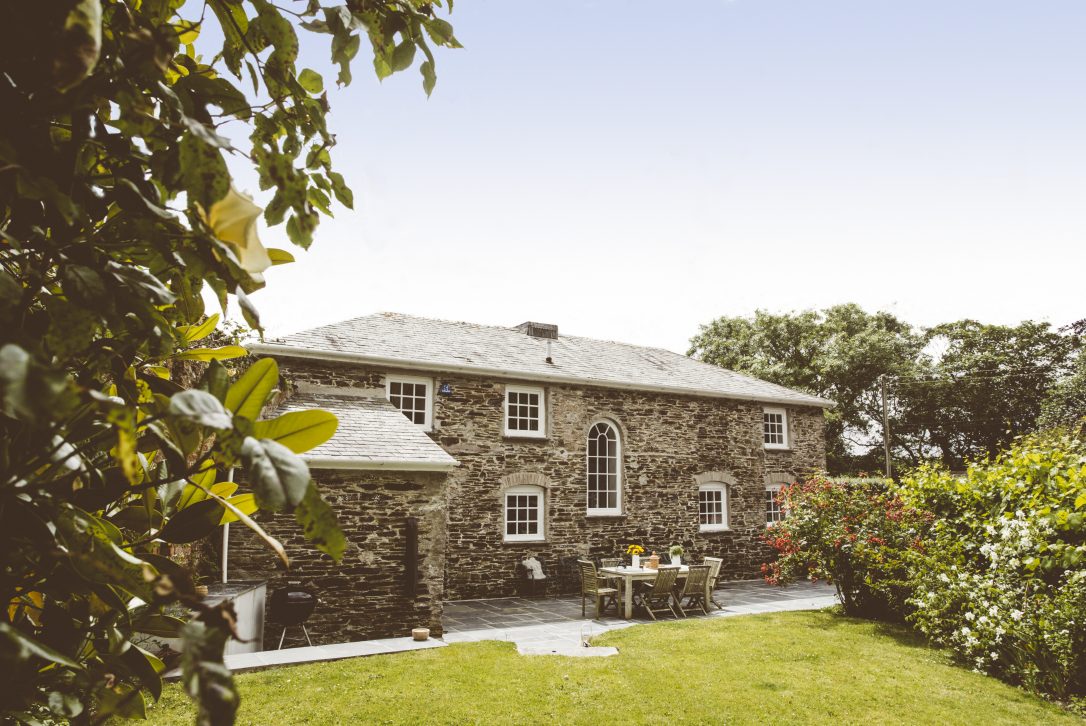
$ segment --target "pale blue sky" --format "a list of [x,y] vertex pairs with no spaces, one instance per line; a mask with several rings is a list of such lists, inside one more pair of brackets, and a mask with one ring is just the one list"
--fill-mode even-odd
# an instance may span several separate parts
[[[807,308],[854,301],[925,325],[966,316],[999,323],[1037,318],[1060,324],[1086,316],[1083,287],[1086,251],[1086,1],[707,0],[699,3],[459,0],[451,18],[465,49],[439,53],[437,90],[427,101],[414,70],[377,84],[367,63],[357,64],[354,85],[331,94],[336,163],[355,189],[357,207],[323,223],[312,251],[268,274],[268,289],[253,296],[272,335],[381,310],[512,326],[527,319],[559,324],[561,331],[683,350],[699,324],[719,315]],[[307,41],[304,49],[325,70],[323,47]],[[267,245],[289,247],[282,231],[264,232]],[[239,175],[240,184],[256,191],[250,176]]]

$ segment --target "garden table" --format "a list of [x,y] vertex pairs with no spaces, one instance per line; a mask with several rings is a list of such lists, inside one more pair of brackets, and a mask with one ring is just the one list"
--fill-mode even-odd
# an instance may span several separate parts
[[[636,568],[628,566],[608,567],[602,568],[598,571],[601,576],[614,578],[620,580],[623,602],[625,619],[632,619],[633,605],[632,599],[633,585],[634,581],[649,581],[654,580],[658,573],[657,569],[642,567]],[[689,570],[688,565],[680,565],[679,570],[679,578],[684,577]],[[709,586],[707,582],[707,594]]]

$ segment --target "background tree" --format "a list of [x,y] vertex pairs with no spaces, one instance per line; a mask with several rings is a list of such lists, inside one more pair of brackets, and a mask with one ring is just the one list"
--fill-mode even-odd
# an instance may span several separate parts
[[971,319],[935,326],[925,332],[926,350],[923,375],[891,381],[895,411],[899,414],[892,437],[895,448],[911,465],[935,456],[952,469],[962,469],[966,460],[995,455],[1019,435],[1036,430],[1044,401],[1072,371],[1082,339],[1074,333],[1063,334],[1046,323],[1026,321],[1016,326],[986,325]]
[[[260,323],[246,295],[264,284],[264,268],[294,259],[287,251],[264,249],[255,233],[258,214],[304,249],[333,199],[350,208],[352,193],[332,163],[325,80],[299,63],[299,29],[326,35],[340,84],[350,82],[350,63],[365,42],[378,78],[417,65],[427,94],[435,83],[433,46],[458,47],[450,24],[434,14],[441,2],[358,0],[324,6],[317,0],[280,5],[264,0],[60,0],[0,5],[0,23],[7,33],[0,49],[0,595],[5,605],[0,622],[0,707],[7,718],[31,722],[45,713],[80,723],[116,715],[139,716],[160,690],[161,661],[132,643],[136,631],[183,638],[183,685],[200,706],[200,722],[232,723],[238,700],[221,654],[232,629],[232,608],[202,606],[185,571],[160,554],[165,543],[194,542],[231,519],[257,530],[287,564],[287,553],[248,516],[257,509],[294,512],[310,541],[337,558],[344,542],[298,454],[332,434],[335,418],[317,411],[260,423],[258,414],[278,382],[273,360],[259,361],[235,382],[223,362],[246,353],[235,345],[205,346],[220,316],[205,314],[205,291],[223,310],[234,297],[251,327]],[[226,158],[253,167],[272,199],[264,211],[232,189]],[[183,390],[169,375],[183,359],[209,362],[197,390]],[[199,611],[186,625],[162,614],[161,606],[179,601]],[[227,480],[234,466],[245,470],[251,491]]]
[[705,361],[835,400],[838,407],[826,412],[828,466],[831,473],[879,470],[883,465],[883,433],[880,380],[885,375],[889,400],[892,457],[899,466],[914,466],[928,459],[940,459],[951,468],[960,468],[965,460],[995,453],[1019,434],[1036,429],[1045,400],[1054,416],[1064,402],[1068,411],[1081,410],[1079,380],[1070,375],[1074,366],[1085,366],[1081,358],[1082,330],[1055,331],[1047,324],[1027,321],[1015,326],[996,326],[965,320],[919,330],[887,313],[869,314],[853,303],[815,311],[773,314],[758,310],[753,317],[723,317],[703,326],[687,353]]
[[721,317],[704,326],[692,340],[688,354],[710,363],[834,400],[838,406],[826,412],[827,463],[832,473],[880,468],[882,440],[881,411],[878,382],[881,376],[916,376],[925,339],[913,327],[888,313],[868,314],[855,304],[843,304],[823,310],[775,314],[758,310],[752,318]]
[[[1070,428],[1081,425],[1086,417],[1086,355],[1082,355],[1081,351],[1075,360],[1074,369],[1071,374],[1055,385],[1042,405],[1040,423],[1041,427],[1054,427],[1061,426]],[[1075,335],[1082,341],[1086,335],[1086,318],[1065,327],[1063,332]]]

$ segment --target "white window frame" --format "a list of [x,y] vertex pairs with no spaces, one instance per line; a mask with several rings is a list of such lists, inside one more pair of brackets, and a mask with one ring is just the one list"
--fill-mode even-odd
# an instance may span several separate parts
[[[699,531],[703,532],[726,531],[730,530],[729,517],[730,504],[729,499],[729,489],[726,483],[720,482],[709,482],[698,487],[698,519]],[[722,523],[718,524],[705,524],[701,522],[701,494],[708,491],[719,492],[721,493],[720,501],[722,510]]]
[[433,414],[434,383],[432,378],[408,376],[393,374],[387,374],[385,377],[385,386],[386,400],[391,401],[391,384],[398,383],[425,384],[427,393],[424,404],[424,416],[425,420],[423,424],[415,424],[427,432],[432,431]]
[[[788,414],[786,409],[777,407],[764,407],[763,412],[762,426],[763,444],[765,449],[790,449],[789,441],[790,437]],[[779,414],[781,417],[783,442],[779,443],[771,443],[765,441],[766,425],[764,418],[768,414]]]
[[[545,523],[546,497],[546,491],[543,487],[536,485],[519,485],[503,490],[501,497],[503,542],[531,542],[544,541],[546,537]],[[538,502],[536,522],[538,531],[533,534],[508,534],[508,528],[509,521],[508,517],[509,511],[508,496],[538,496]]]
[[[602,419],[594,422],[585,436],[586,445],[585,474],[586,516],[593,517],[622,516],[623,500],[623,457],[622,434],[617,424],[612,421]],[[589,436],[594,429],[601,424],[609,427],[615,435],[616,447],[615,470],[616,492],[616,507],[588,507],[589,497],[589,461],[590,457],[588,444]]]
[[[777,507],[780,513],[781,519],[774,521],[769,520],[769,514],[768,510],[765,511],[766,523],[766,528],[772,528],[780,521],[787,517],[787,510],[783,505],[778,503]],[[773,483],[765,485],[765,492],[773,492],[775,498],[778,496],[781,490],[784,485],[779,483]],[[764,502],[766,505],[768,502]]]
[[[503,426],[504,436],[508,437],[529,438],[546,438],[546,402],[544,389],[540,387],[528,386],[506,385],[503,412],[504,410]],[[518,393],[537,394],[539,398],[538,430],[534,431],[528,430],[514,430],[509,428],[510,403],[509,399],[511,393]]]

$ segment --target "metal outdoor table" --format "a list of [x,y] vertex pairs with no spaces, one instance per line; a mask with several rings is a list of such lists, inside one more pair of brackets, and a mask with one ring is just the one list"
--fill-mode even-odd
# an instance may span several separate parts
[[[642,567],[636,568],[625,566],[620,567],[610,567],[602,568],[598,571],[601,576],[612,577],[620,581],[624,608],[624,617],[628,620],[632,618],[633,610],[633,603],[632,599],[633,585],[635,581],[653,581],[658,573],[657,569]],[[679,578],[689,573],[688,565],[681,565],[679,569]],[[706,588],[708,596],[708,581]]]

